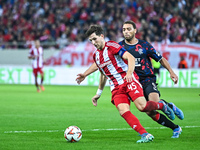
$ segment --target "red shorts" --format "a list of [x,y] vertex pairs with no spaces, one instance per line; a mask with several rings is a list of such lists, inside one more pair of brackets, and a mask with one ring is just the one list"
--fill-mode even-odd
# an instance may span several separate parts
[[41,74],[43,74],[43,72],[42,68],[33,68],[33,72],[34,76],[37,76],[38,72]]
[[112,98],[111,102],[117,107],[120,103],[126,103],[130,105],[130,101],[132,100],[133,101],[139,97],[143,97],[144,96],[142,87],[138,81],[137,82],[135,81],[130,82],[132,83],[128,83],[126,82],[121,85],[120,85],[113,90],[112,93]]

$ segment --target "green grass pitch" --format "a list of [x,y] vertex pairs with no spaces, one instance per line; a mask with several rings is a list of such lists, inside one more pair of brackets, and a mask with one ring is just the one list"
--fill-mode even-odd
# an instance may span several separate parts
[[[0,149],[3,150],[82,150],[127,150],[131,149],[140,150],[191,150],[195,150],[199,149],[200,129],[200,122],[199,118],[200,114],[200,89],[196,88],[159,88],[161,94],[161,98],[165,99],[169,102],[172,101],[183,110],[185,117],[184,121],[177,118],[173,121],[182,127],[183,131],[179,139],[172,139],[172,130],[164,128],[155,122],[144,113],[138,111],[132,102],[131,107],[131,111],[137,116],[141,123],[149,133],[153,134],[155,138],[153,142],[138,144],[135,142],[140,138],[136,132],[132,130],[119,114],[115,106],[111,104],[110,99],[111,95],[109,87],[105,87],[101,97],[98,102],[98,106],[94,107],[91,102],[92,96],[96,93],[97,87],[91,86],[45,86],[46,90],[40,93],[37,93],[34,85],[6,85],[0,84]],[[75,143],[69,143],[64,138],[64,130],[71,125],[75,125],[81,128],[83,136],[79,142]]]

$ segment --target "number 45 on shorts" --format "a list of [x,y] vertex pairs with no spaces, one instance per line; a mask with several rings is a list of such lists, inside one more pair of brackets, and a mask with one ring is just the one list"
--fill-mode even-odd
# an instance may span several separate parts
[[136,97],[145,96],[143,94],[143,90],[141,85],[139,84],[141,83],[133,82],[129,84],[127,84],[128,90],[126,91],[130,94],[128,95],[133,99],[131,100],[136,99]]
[[127,84],[128,89],[130,89],[132,91],[136,89],[137,89],[137,85],[133,82],[131,84]]

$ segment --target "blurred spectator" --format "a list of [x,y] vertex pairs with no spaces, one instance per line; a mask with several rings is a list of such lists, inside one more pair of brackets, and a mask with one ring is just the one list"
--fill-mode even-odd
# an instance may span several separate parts
[[61,37],[58,37],[56,41],[57,45],[58,43],[59,49],[61,49],[67,46],[69,43],[67,36],[68,36],[67,32],[66,31],[62,33]]
[[138,31],[136,37],[146,40],[147,39],[152,42],[161,42],[167,44],[173,42],[199,42],[200,26],[200,0],[164,0],[160,1],[156,0],[143,1],[139,0],[85,0],[42,0],[38,1],[24,0],[4,0],[0,2],[0,45],[4,45],[5,48],[18,46],[18,48],[27,48],[26,41],[31,41],[38,38],[45,43],[50,43],[50,46],[57,46],[60,48],[68,44],[72,41],[77,42],[85,41],[86,39],[84,34],[87,28],[91,24],[100,24],[104,29],[109,39],[118,41],[122,37],[120,29],[121,31],[122,21],[131,20],[136,23]]
[[185,68],[186,70],[188,67],[187,62],[186,61],[184,57],[185,56],[180,56],[180,61],[178,65],[178,68],[183,69]]

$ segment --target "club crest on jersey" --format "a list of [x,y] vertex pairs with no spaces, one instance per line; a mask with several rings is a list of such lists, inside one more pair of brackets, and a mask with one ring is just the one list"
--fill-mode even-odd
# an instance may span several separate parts
[[141,48],[139,48],[138,52],[140,55],[143,54],[143,49]]

